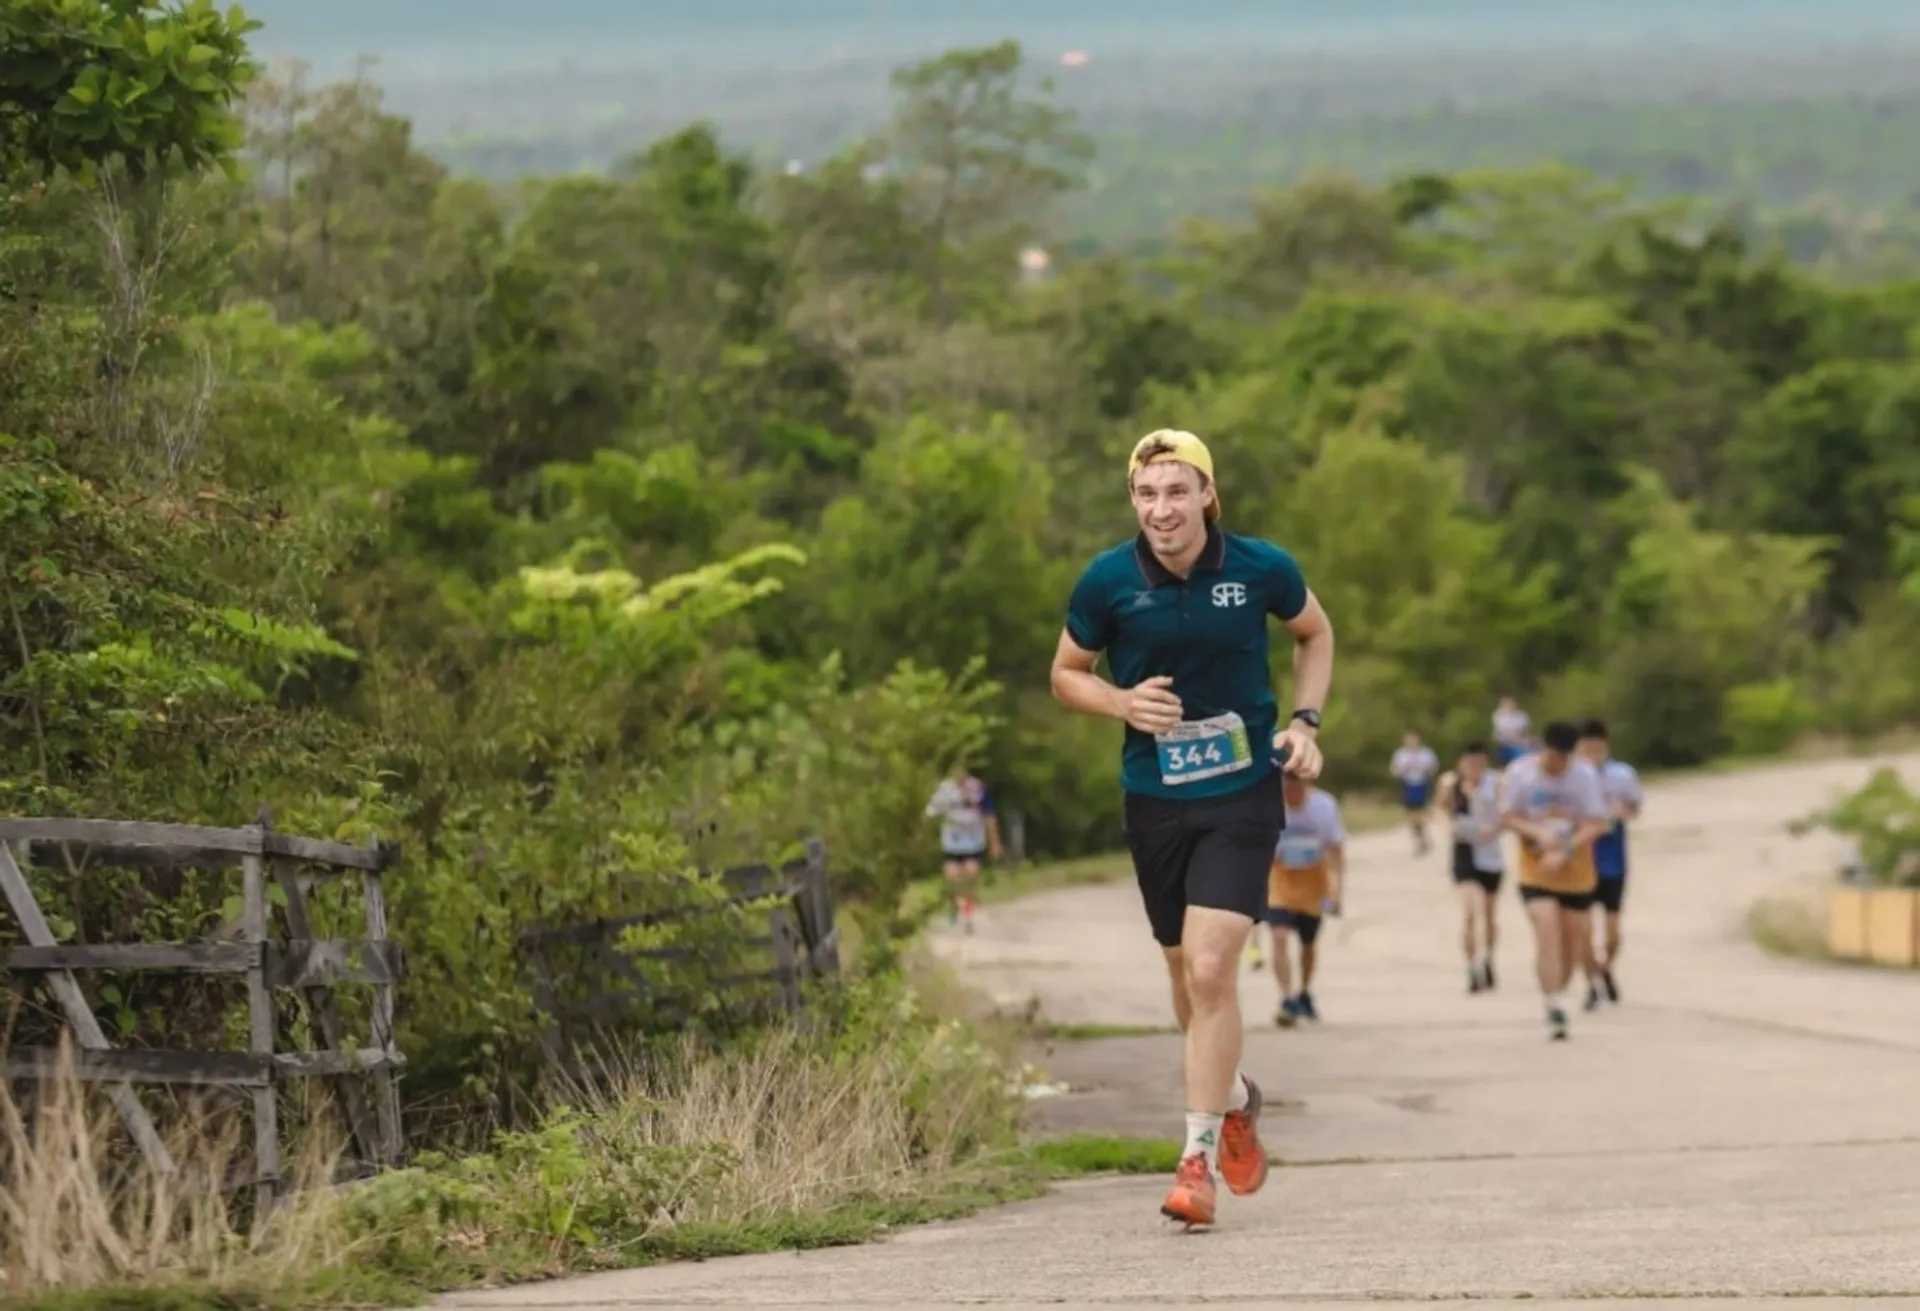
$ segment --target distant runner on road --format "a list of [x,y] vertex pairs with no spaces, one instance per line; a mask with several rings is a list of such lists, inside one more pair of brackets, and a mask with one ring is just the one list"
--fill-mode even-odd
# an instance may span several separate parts
[[926,807],[926,815],[941,819],[941,844],[944,876],[947,881],[949,923],[959,920],[967,934],[973,933],[975,901],[982,857],[1000,860],[1002,847],[994,801],[984,783],[970,773],[964,764],[957,764],[949,777],[940,783]]
[[1527,712],[1521,709],[1512,695],[1503,695],[1491,717],[1497,754],[1496,763],[1502,769],[1527,752],[1532,722]]
[[1603,945],[1588,968],[1589,991],[1586,1009],[1597,1009],[1603,999],[1615,1003],[1621,999],[1613,971],[1621,945],[1621,918],[1628,873],[1627,824],[1639,818],[1645,795],[1637,771],[1630,765],[1611,757],[1607,726],[1602,719],[1590,719],[1581,727],[1580,754],[1599,771],[1602,792],[1612,825],[1593,843],[1597,880],[1596,899],[1604,912]]
[[1505,771],[1500,802],[1503,826],[1521,838],[1519,886],[1536,939],[1536,971],[1544,998],[1550,1037],[1558,1041],[1567,1038],[1565,990],[1575,970],[1583,966],[1591,951],[1590,911],[1597,883],[1591,843],[1609,826],[1598,773],[1575,753],[1580,734],[1574,724],[1556,721],[1545,726],[1540,753],[1518,759]]
[[1424,744],[1419,733],[1409,729],[1404,735],[1402,746],[1393,754],[1389,769],[1401,786],[1401,804],[1406,814],[1414,842],[1416,856],[1425,855],[1430,848],[1426,830],[1426,811],[1432,797],[1433,782],[1439,771],[1438,759],[1434,752]]
[[1440,780],[1439,806],[1449,817],[1452,830],[1451,876],[1461,903],[1463,922],[1462,944],[1467,966],[1470,994],[1495,988],[1494,956],[1497,943],[1497,902],[1504,875],[1498,777],[1490,768],[1486,744],[1475,741],[1462,750],[1455,769]]
[[[1345,877],[1345,831],[1337,798],[1294,774],[1284,777],[1285,825],[1276,846],[1269,879],[1267,921],[1272,927],[1275,977],[1279,984],[1281,1001],[1275,1023],[1288,1028],[1301,1019],[1319,1021],[1311,990],[1317,959],[1317,941],[1324,916],[1341,914]],[[1290,933],[1300,942],[1299,989],[1294,991],[1287,940]]]
[[[1308,781],[1320,772],[1319,725],[1332,674],[1335,635],[1292,555],[1274,544],[1219,529],[1220,502],[1210,451],[1188,431],[1160,430],[1140,439],[1129,459],[1127,484],[1139,525],[1138,535],[1096,556],[1074,587],[1050,675],[1056,699],[1075,711],[1125,721],[1121,776],[1127,837],[1148,923],[1168,962],[1175,1014],[1185,1034],[1186,1143],[1162,1214],[1195,1227],[1214,1223],[1217,1172],[1234,1194],[1254,1193],[1266,1181],[1267,1160],[1257,1135],[1260,1091],[1239,1069],[1243,1035],[1237,967],[1251,929],[1264,916],[1270,862],[1284,823],[1283,799],[1273,781],[1277,764]],[[1293,712],[1281,728],[1269,661],[1268,615],[1281,619],[1293,637]],[[1103,651],[1114,681],[1093,672]]]

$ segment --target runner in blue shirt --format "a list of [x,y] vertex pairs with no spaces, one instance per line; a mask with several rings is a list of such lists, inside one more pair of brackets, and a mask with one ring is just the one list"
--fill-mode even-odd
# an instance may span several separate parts
[[1579,750],[1600,774],[1602,792],[1612,825],[1592,846],[1598,880],[1595,899],[1604,912],[1601,950],[1596,952],[1588,970],[1589,988],[1586,1010],[1596,1010],[1603,1000],[1618,1003],[1619,992],[1613,969],[1621,944],[1621,917],[1628,872],[1627,823],[1639,818],[1645,795],[1636,769],[1611,756],[1607,725],[1600,719],[1590,719],[1582,725]]
[[1413,837],[1416,857],[1425,855],[1430,847],[1426,832],[1426,816],[1439,766],[1436,754],[1424,744],[1418,732],[1410,730],[1404,734],[1402,746],[1394,753],[1390,763],[1390,772],[1401,786],[1401,801]]
[[[1254,924],[1265,916],[1269,865],[1285,820],[1277,767],[1310,781],[1321,769],[1317,733],[1332,674],[1334,638],[1330,623],[1290,553],[1271,543],[1222,531],[1211,453],[1193,433],[1163,429],[1140,440],[1128,461],[1128,485],[1140,532],[1094,558],[1075,586],[1052,668],[1053,693],[1068,708],[1125,722],[1122,768],[1126,835],[1149,924],[1169,963],[1175,1013],[1186,1035],[1187,1142],[1162,1213],[1193,1226],[1214,1223],[1216,1171],[1236,1195],[1254,1192],[1265,1182],[1267,1164],[1257,1133],[1260,1092],[1238,1069],[1243,1036],[1237,965]],[[1281,728],[1269,659],[1269,615],[1285,624],[1294,642],[1294,712]],[[1093,672],[1104,652],[1113,682]]]

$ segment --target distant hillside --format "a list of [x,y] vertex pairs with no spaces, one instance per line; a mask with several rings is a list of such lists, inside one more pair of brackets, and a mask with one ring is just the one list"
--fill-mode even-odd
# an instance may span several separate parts
[[1620,45],[1652,42],[1712,47],[1865,42],[1920,35],[1920,4],[1907,0],[1419,0],[1196,0],[1179,6],[1158,0],[649,0],[253,0],[244,7],[268,26],[255,43],[265,51],[297,55],[336,72],[360,54],[376,54],[394,77],[468,78],[569,62],[583,67],[804,66],[834,54],[899,56],[1014,36],[1039,48],[1084,47],[1103,52],[1274,51]]
[[[1560,160],[1665,195],[1701,196],[1761,213],[1802,258],[1822,259],[1919,228],[1920,162],[1910,147],[1920,129],[1920,0],[1343,0],[1195,0],[1184,8],[1147,0],[407,0],[256,0],[248,9],[268,23],[255,48],[307,57],[321,76],[339,75],[358,53],[380,56],[372,75],[424,145],[460,171],[496,178],[602,168],[696,119],[716,122],[728,141],[771,164],[810,163],[885,122],[891,70],[949,48],[1015,37],[1100,145],[1087,185],[1061,211],[1069,235],[1106,244],[1151,242],[1188,218],[1244,214],[1250,193],[1325,166],[1371,176]],[[1091,55],[1086,66],[1062,69],[1058,57],[1071,48]]]

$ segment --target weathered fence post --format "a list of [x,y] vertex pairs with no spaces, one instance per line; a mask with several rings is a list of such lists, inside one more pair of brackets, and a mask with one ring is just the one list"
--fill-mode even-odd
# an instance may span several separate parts
[[[244,829],[80,819],[0,819],[0,885],[25,945],[0,948],[0,971],[44,975],[79,1045],[71,1072],[80,1079],[102,1081],[154,1173],[171,1175],[176,1169],[133,1086],[139,1084],[221,1086],[247,1090],[252,1109],[258,1216],[266,1215],[283,1189],[276,1086],[283,1077],[320,1077],[337,1082],[362,1162],[376,1166],[397,1161],[405,1154],[395,1073],[405,1062],[393,1039],[393,985],[403,969],[402,954],[389,938],[380,873],[398,858],[398,847],[379,842],[365,848],[273,833],[264,820]],[[61,944],[55,938],[13,851],[16,844],[34,865],[49,851],[70,868],[123,865],[139,868],[241,869],[240,940],[177,943]],[[76,972],[118,970],[243,975],[247,983],[249,1038],[246,1052],[119,1050],[109,1045],[76,978]],[[354,873],[363,879],[367,938],[317,939],[307,896],[313,882]],[[278,1052],[273,993],[292,989],[305,999],[325,1047],[313,1052]],[[343,984],[372,984],[372,1047],[350,1050],[332,989]],[[61,1077],[58,1047],[12,1047],[0,1064],[3,1077],[42,1080]],[[286,939],[274,941],[268,875],[285,892]],[[358,1078],[374,1079],[378,1129],[369,1126]]]

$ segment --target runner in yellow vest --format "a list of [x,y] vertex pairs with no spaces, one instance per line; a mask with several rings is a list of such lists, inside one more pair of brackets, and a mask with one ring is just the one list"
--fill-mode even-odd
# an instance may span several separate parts
[[1599,775],[1588,762],[1574,754],[1580,734],[1572,723],[1554,722],[1545,727],[1541,752],[1516,759],[1505,771],[1500,800],[1501,826],[1520,837],[1519,887],[1536,939],[1536,970],[1545,1001],[1550,1038],[1563,1041],[1567,1036],[1565,990],[1574,972],[1587,964],[1592,945],[1590,914],[1598,881],[1592,845],[1611,826]]
[[[1302,1019],[1319,1021],[1311,990],[1317,959],[1317,942],[1324,915],[1340,915],[1345,872],[1344,846],[1346,836],[1338,803],[1330,793],[1310,785],[1306,780],[1288,774],[1284,780],[1285,827],[1277,843],[1269,877],[1267,921],[1272,926],[1274,970],[1282,998],[1275,1023],[1288,1028]],[[1295,992],[1287,942],[1290,933],[1300,941],[1299,989]]]

